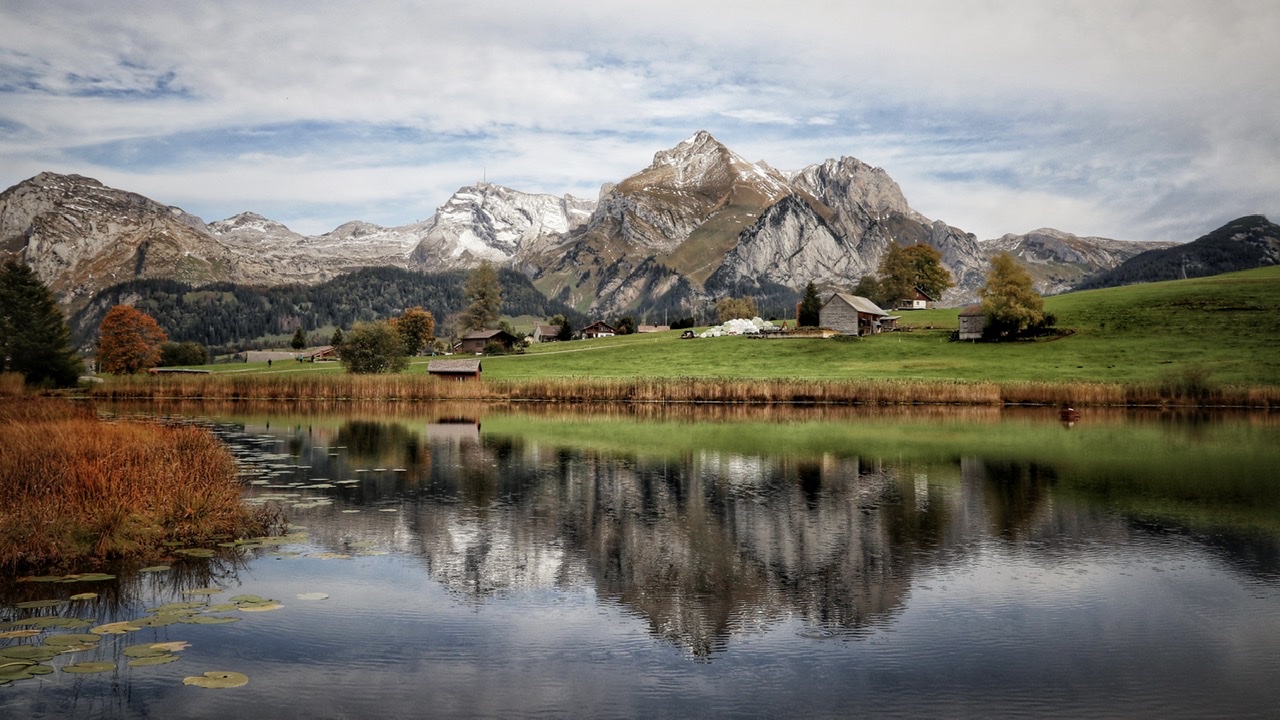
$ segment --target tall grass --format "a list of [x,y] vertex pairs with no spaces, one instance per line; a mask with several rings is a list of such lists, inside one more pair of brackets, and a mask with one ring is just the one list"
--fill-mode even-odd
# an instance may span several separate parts
[[253,515],[241,502],[233,456],[208,433],[198,428],[138,422],[108,422],[98,419],[88,408],[53,399],[30,399],[0,404],[0,568],[66,565],[88,559],[104,559],[145,554],[159,549],[165,541],[203,542],[219,536],[261,535],[267,532],[269,518]]
[[1209,383],[1205,377],[1179,377],[1151,383],[1032,382],[994,382],[866,379],[862,380],[732,379],[702,378],[540,378],[470,382],[447,381],[420,374],[370,375],[268,375],[141,377],[114,378],[89,390],[91,397],[106,400],[174,400],[189,399],[243,401],[489,401],[571,403],[689,403],[873,405],[918,404],[963,405],[1024,405],[1125,406],[1280,407],[1280,388],[1221,386]]

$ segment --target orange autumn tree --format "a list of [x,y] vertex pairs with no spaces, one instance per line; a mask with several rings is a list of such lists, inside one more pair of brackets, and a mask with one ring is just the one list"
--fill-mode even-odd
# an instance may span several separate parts
[[158,364],[161,356],[161,345],[167,341],[167,335],[159,326],[153,317],[128,305],[116,305],[108,311],[99,327],[98,364],[101,371],[113,374],[131,374]]

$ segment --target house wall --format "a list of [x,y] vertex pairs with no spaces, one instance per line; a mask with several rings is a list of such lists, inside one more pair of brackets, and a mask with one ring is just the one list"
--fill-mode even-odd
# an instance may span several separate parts
[[982,315],[959,316],[959,340],[973,340],[982,338],[986,318]]
[[857,310],[838,298],[833,298],[820,309],[819,325],[824,328],[828,328],[844,334],[853,335],[859,335],[858,315]]

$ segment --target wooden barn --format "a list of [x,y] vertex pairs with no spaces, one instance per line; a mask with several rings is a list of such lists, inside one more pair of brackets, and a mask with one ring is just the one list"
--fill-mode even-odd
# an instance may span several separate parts
[[936,299],[919,288],[914,288],[912,294],[897,301],[897,309],[902,310],[913,310],[928,309],[935,306]]
[[965,307],[958,315],[958,339],[963,340],[978,340],[982,338],[986,319],[981,304],[973,304]]
[[821,307],[819,313],[819,323],[822,328],[827,328],[846,335],[863,335],[874,334],[892,328],[897,318],[891,316],[868,298],[842,293],[835,293]]
[[539,343],[557,341],[562,326],[556,325],[539,324],[535,326],[534,330],[529,336],[532,342]]
[[491,342],[497,343],[508,349],[513,347],[516,340],[513,336],[501,329],[495,330],[479,330],[470,332],[462,337],[455,347],[456,352],[478,354],[483,352],[486,345]]
[[428,362],[428,375],[440,378],[459,381],[470,380],[477,380],[481,378],[481,361],[477,359],[445,359],[443,360],[432,360]]

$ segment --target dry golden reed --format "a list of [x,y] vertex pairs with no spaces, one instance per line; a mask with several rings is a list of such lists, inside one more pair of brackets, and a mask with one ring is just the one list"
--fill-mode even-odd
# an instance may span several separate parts
[[242,504],[233,457],[211,434],[199,428],[142,422],[108,422],[98,419],[91,410],[60,400],[35,398],[0,404],[0,568],[57,566],[90,559],[103,559],[141,554],[158,549],[164,541],[201,542],[217,536],[261,535],[266,531],[262,518],[256,517]]
[[301,375],[284,378],[266,375],[141,377],[114,378],[89,390],[91,397],[109,400],[169,400],[190,399],[244,401],[489,401],[571,403],[694,403],[868,405],[928,404],[951,405],[1064,405],[1104,407],[1147,406],[1249,407],[1280,408],[1280,388],[1216,386],[1182,380],[1142,385],[1096,383],[978,382],[910,380],[829,380],[669,378],[552,378],[521,380],[447,381],[424,375],[393,375]]

